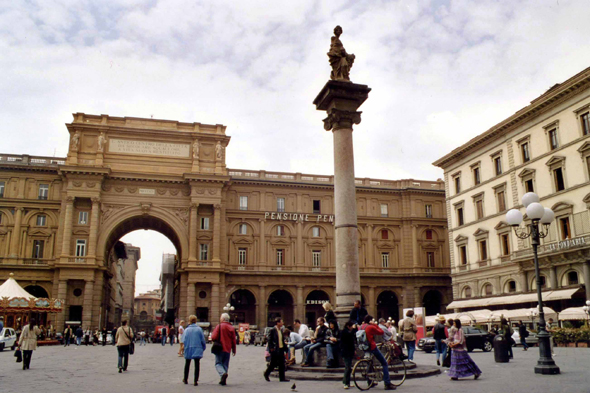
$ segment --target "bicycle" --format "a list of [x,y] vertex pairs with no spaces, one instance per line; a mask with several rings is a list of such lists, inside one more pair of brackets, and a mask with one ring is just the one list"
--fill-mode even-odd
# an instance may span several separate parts
[[[356,362],[352,370],[352,376],[356,387],[362,391],[367,390],[375,386],[383,380],[383,368],[381,364],[371,352],[365,352],[365,356]],[[394,375],[401,375],[401,379],[391,379],[391,383],[397,387],[404,383],[407,375],[407,368],[402,356],[395,355],[396,344],[392,343],[381,343],[376,345],[380,350],[384,347],[386,351],[385,356],[390,373],[390,377]]]

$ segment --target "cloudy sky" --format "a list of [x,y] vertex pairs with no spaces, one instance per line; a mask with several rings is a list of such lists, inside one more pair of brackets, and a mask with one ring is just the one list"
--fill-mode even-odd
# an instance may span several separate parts
[[[590,65],[590,0],[459,1],[335,1],[127,0],[94,2],[82,0],[0,0],[0,153],[66,156],[68,141],[66,126],[74,112],[155,118],[226,125],[232,139],[227,152],[228,167],[331,175],[333,171],[332,135],[322,129],[322,116],[311,103],[329,77],[327,53],[334,25],[340,24],[345,31],[341,39],[348,52],[357,55],[350,78],[373,89],[363,107],[362,123],[354,128],[357,177],[435,179],[443,174],[430,163],[515,112],[556,83],[561,82]],[[143,231],[125,237],[143,249],[137,288],[143,291],[158,281],[154,273],[162,252],[174,249]]]

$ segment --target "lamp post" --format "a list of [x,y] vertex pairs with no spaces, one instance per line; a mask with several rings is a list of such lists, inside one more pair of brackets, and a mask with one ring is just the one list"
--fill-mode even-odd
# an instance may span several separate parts
[[228,303],[223,308],[224,311],[231,315],[233,312],[234,316],[234,326],[235,324],[236,316],[234,312],[235,309],[236,308],[230,305],[232,304]]
[[[543,207],[539,202],[539,197],[534,193],[530,192],[523,195],[522,202],[526,209],[526,213],[531,222],[530,224],[526,224],[524,229],[520,228],[523,218],[522,213],[517,209],[512,209],[506,213],[506,222],[513,227],[517,236],[521,239],[531,238],[535,268],[539,315],[538,330],[539,348],[540,356],[534,370],[538,374],[559,374],[560,370],[552,358],[550,344],[551,334],[547,332],[542,299],[541,280],[538,258],[538,247],[540,243],[540,239],[547,236],[549,227],[554,218],[554,213],[551,209]],[[543,225],[542,229],[539,228],[539,224]]]
[[586,313],[587,317],[586,323],[588,327],[589,324],[590,326],[590,300],[587,300],[586,303],[586,305],[582,307],[583,311]]

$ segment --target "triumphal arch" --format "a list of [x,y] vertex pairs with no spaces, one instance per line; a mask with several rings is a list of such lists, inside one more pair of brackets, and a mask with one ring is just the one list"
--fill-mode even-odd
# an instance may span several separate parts
[[[80,310],[83,325],[94,327],[110,326],[108,308],[113,272],[113,252],[121,236],[138,229],[153,229],[167,236],[178,250],[173,272],[173,315],[183,319],[195,313],[201,322],[217,322],[226,302],[234,306],[233,320],[262,326],[275,316],[282,316],[289,324],[296,318],[313,323],[317,315],[324,315],[320,305],[327,301],[335,302],[335,273],[333,177],[292,173],[228,169],[224,163],[229,142],[225,126],[151,119],[75,113],[67,126],[70,142],[67,158],[0,154],[0,281],[12,271],[21,284],[41,286],[50,296],[66,300],[65,311],[55,319],[57,330],[71,317],[71,306]],[[356,179],[359,247],[362,301],[373,315],[399,318],[403,307],[426,306],[429,313],[441,312],[451,299],[443,181]]]

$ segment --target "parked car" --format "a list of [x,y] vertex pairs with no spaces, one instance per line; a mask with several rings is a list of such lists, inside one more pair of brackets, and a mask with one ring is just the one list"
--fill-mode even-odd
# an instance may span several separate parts
[[267,341],[267,335],[271,328],[273,327],[267,327],[261,332],[256,333],[255,339],[254,340],[254,344],[255,346],[259,345],[263,346],[266,345]]
[[[527,345],[531,346],[538,345],[538,339],[537,334],[527,329],[528,333],[529,331],[529,336],[527,336],[525,340],[527,344]],[[520,334],[517,328],[515,328],[513,333],[512,338],[515,342],[514,346],[518,346],[522,345],[520,341]]]
[[417,345],[418,349],[423,350],[427,353],[432,353],[435,349],[435,339],[431,337],[420,338]]
[[493,349],[493,335],[487,331],[473,327],[469,326],[467,327],[462,327],[465,336],[467,349],[470,352],[475,349],[480,349],[487,353]]
[[0,333],[0,351],[4,351],[4,348],[10,348],[11,350],[15,350],[16,344],[17,339],[15,330],[11,328],[4,328]]

